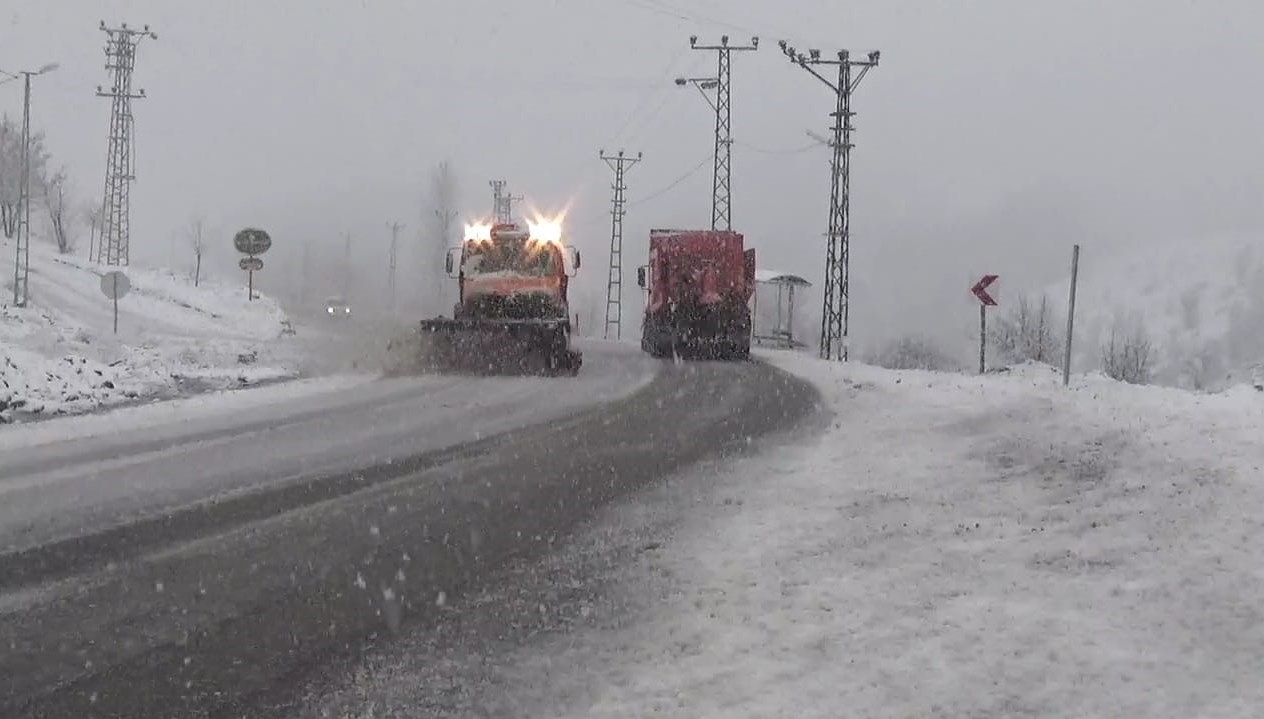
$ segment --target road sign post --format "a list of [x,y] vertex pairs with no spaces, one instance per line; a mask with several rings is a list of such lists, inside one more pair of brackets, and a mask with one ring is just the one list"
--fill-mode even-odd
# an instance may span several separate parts
[[247,228],[238,232],[234,237],[234,245],[237,251],[248,256],[239,260],[239,267],[243,270],[248,272],[248,301],[253,301],[253,274],[263,268],[262,259],[257,257],[270,249],[272,242],[267,232],[256,228]]
[[1069,294],[1069,303],[1067,319],[1066,341],[1063,366],[1063,376],[1064,386],[1068,386],[1071,360],[1077,281],[1080,245],[1076,244],[1073,248],[1071,279]]
[[998,279],[998,275],[984,275],[976,284],[971,287],[971,293],[980,301],[980,336],[979,372],[982,376],[986,371],[986,318],[987,308],[998,304],[994,297],[988,292],[988,288]]
[[116,270],[105,273],[101,279],[101,290],[106,297],[112,300],[113,306],[113,331],[117,335],[118,325],[118,302],[119,298],[126,295],[130,289],[130,281],[124,273]]

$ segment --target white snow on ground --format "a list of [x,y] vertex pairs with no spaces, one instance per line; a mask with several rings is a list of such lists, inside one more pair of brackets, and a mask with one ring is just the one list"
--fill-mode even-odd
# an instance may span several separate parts
[[[565,631],[539,637],[472,670],[491,677],[472,691],[478,706],[506,707],[505,716],[574,717],[1255,717],[1264,705],[1264,567],[1258,552],[1264,533],[1264,394],[1245,386],[1215,396],[1115,383],[1098,376],[1077,379],[1067,391],[1048,367],[1025,366],[995,377],[893,371],[770,353],[771,361],[818,384],[833,415],[820,431],[752,458],[701,467],[620,511],[594,533],[607,540],[645,522],[664,532],[632,565],[616,572],[605,603],[583,611]],[[434,662],[401,658],[378,675],[361,675],[347,696],[403,717],[426,701],[413,688]]]
[[26,309],[11,306],[11,295],[0,295],[0,421],[76,413],[154,396],[172,396],[182,391],[240,386],[295,375],[294,361],[277,352],[286,316],[272,299],[261,297],[249,302],[244,289],[208,280],[195,288],[187,277],[165,270],[136,267],[125,268],[133,289],[119,301],[119,333],[113,334],[113,306],[100,291],[100,274],[107,269],[72,255],[60,255],[44,245],[31,247],[30,301]]

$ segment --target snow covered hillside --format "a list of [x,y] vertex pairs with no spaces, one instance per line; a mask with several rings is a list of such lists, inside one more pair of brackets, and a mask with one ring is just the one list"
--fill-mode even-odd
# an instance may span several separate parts
[[[409,716],[442,694],[471,715],[577,717],[1173,717],[1256,717],[1264,703],[1264,629],[1258,606],[1264,587],[1258,552],[1264,533],[1264,393],[1244,385],[1219,395],[1120,383],[1094,373],[1064,389],[1055,370],[1034,364],[983,377],[841,365],[786,352],[763,356],[818,385],[830,415],[807,432],[753,457],[704,465],[603,518],[547,564],[520,572],[522,583],[576,576],[554,604],[538,606],[555,627],[517,642],[491,638],[490,646],[452,640],[436,654],[429,634],[378,657],[340,693],[316,703],[307,716]],[[502,611],[502,596],[452,607],[472,616],[482,602]]]
[[[0,422],[85,411],[98,407],[197,390],[234,387],[294,375],[293,364],[275,351],[288,321],[278,305],[266,296],[248,302],[244,288],[205,280],[196,289],[187,276],[165,270],[132,267],[125,270],[132,284],[131,292],[119,301],[119,334],[113,334],[113,307],[100,290],[101,268],[73,255],[61,255],[38,242],[31,248],[30,303],[22,309],[12,306],[12,264],[0,300]],[[6,253],[12,250],[12,243],[0,245]]]
[[[1114,258],[1093,257],[1086,247],[1081,267],[1076,320],[1076,368],[1100,368],[1102,348],[1114,328],[1121,339],[1142,328],[1153,344],[1153,379],[1158,383],[1188,388],[1217,389],[1264,376],[1264,241],[1256,238],[1223,237],[1149,247],[1143,252]],[[1060,304],[1066,301],[1066,283],[1049,289],[1050,297]]]

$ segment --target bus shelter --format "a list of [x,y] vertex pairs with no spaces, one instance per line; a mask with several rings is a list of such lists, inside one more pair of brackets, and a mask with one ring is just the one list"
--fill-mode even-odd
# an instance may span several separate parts
[[755,289],[752,308],[753,324],[752,338],[757,345],[769,345],[785,349],[806,346],[794,338],[794,329],[796,290],[801,291],[812,284],[804,278],[791,273],[757,269],[755,273]]

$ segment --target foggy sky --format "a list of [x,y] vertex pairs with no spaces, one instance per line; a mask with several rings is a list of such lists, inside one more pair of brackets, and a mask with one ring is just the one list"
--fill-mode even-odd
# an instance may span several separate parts
[[[33,125],[46,130],[55,161],[67,165],[78,197],[100,203],[109,103],[92,92],[107,81],[99,22],[149,24],[160,36],[139,49],[135,80],[150,96],[135,103],[138,180],[132,189],[133,261],[185,261],[178,237],[191,215],[204,214],[221,247],[216,267],[231,268],[230,234],[244,225],[265,226],[276,241],[262,284],[292,273],[303,242],[341,251],[343,233],[353,233],[360,275],[372,279],[384,266],[389,221],[405,222],[410,243],[433,228],[425,217],[428,176],[437,161],[450,159],[461,181],[461,209],[468,218],[487,214],[494,176],[543,212],[568,208],[570,238],[585,253],[578,294],[589,303],[604,294],[611,172],[596,156],[601,149],[645,153],[630,173],[625,238],[627,335],[641,306],[632,284],[651,227],[706,227],[710,216],[710,163],[650,202],[636,202],[672,183],[711,153],[713,114],[692,88],[676,88],[674,76],[714,74],[715,53],[688,50],[690,33],[709,43],[727,32],[735,43],[760,35],[760,52],[733,54],[733,223],[759,251],[763,267],[798,272],[821,285],[828,190],[828,149],[811,147],[805,129],[825,134],[833,101],[829,91],[785,58],[775,44],[783,38],[800,48],[882,50],[882,60],[855,95],[856,148],[853,152],[853,337],[863,344],[912,330],[962,344],[974,316],[965,288],[976,273],[999,272],[1007,294],[1036,289],[1062,276],[1074,241],[1085,245],[1085,261],[1116,250],[1228,232],[1255,233],[1264,225],[1263,114],[1256,81],[1264,62],[1259,3],[1185,0],[880,2],[715,0],[271,0],[196,2],[181,0],[8,0],[0,20],[0,69],[14,71],[60,61],[60,70],[34,80]],[[20,83],[0,85],[0,111],[20,113]]]

